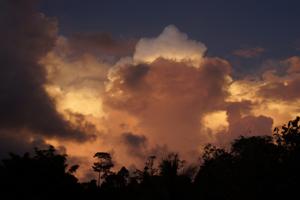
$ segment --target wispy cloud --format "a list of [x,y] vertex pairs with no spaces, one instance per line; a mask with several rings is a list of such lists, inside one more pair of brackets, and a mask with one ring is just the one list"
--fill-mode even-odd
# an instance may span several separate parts
[[238,49],[233,51],[233,55],[244,58],[252,58],[257,57],[264,53],[265,51],[265,49],[261,47],[254,47],[250,48],[246,48]]

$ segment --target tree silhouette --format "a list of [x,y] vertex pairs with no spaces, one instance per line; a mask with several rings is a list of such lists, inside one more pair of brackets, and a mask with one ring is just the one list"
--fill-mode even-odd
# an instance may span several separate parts
[[[1,197],[9,199],[30,199],[34,200],[43,199],[96,199],[100,197],[104,199],[122,199],[141,200],[156,199],[160,200],[193,199],[209,200],[214,199],[234,200],[271,199],[286,199],[293,198],[297,199],[299,195],[298,188],[300,184],[300,118],[298,117],[281,127],[274,129],[274,136],[240,137],[233,141],[231,145],[226,148],[222,148],[209,144],[205,146],[201,165],[197,168],[193,165],[189,166],[181,159],[177,153],[169,153],[159,161],[156,166],[155,162],[156,156],[150,156],[146,161],[143,170],[135,169],[135,170],[122,167],[117,172],[111,171],[114,165],[111,155],[105,152],[97,152],[94,156],[97,160],[92,167],[94,171],[98,173],[98,180],[92,180],[80,184],[74,174],[80,165],[67,166],[67,155],[58,153],[52,145],[45,149],[36,149],[32,155],[28,153],[22,155],[10,154],[9,158],[0,161],[0,181]],[[192,174],[197,169],[196,175]]]
[[119,187],[123,187],[127,185],[129,181],[129,172],[127,168],[123,166],[117,173],[117,176],[121,177],[120,178],[120,184],[121,186]]
[[[98,177],[97,184],[99,188],[100,186],[100,179],[103,178],[107,177],[111,172],[110,170],[114,165],[112,161],[112,158],[110,154],[106,152],[98,152],[93,156],[98,159],[98,162],[95,162],[92,167],[94,171],[98,173]],[[102,172],[102,176],[101,174]]]
[[156,158],[156,156],[152,155],[153,156],[149,156],[145,164],[144,170],[144,174],[146,175],[153,176],[157,173],[158,170],[154,167],[154,163]]
[[289,122],[288,124],[274,130],[274,136],[241,137],[233,141],[230,150],[221,149],[211,145],[207,145],[202,158],[204,162],[201,166],[196,176],[194,183],[196,192],[199,197],[205,199],[264,199],[280,198],[285,199],[294,196],[298,196],[297,189],[300,183],[300,174],[299,170],[300,166],[300,139],[299,117]]
[[283,125],[280,130],[280,128],[275,128],[274,131],[274,137],[278,145],[284,146],[288,148],[291,148],[300,147],[300,127],[299,120],[300,122],[300,117],[295,117],[297,118],[288,122],[288,125]]
[[21,156],[11,153],[9,158],[2,160],[0,171],[0,182],[1,194],[8,197],[11,199],[52,199],[56,197],[67,198],[79,197],[82,195],[82,191],[76,177],[71,173],[74,173],[78,167],[71,166],[68,171],[68,166],[66,162],[68,156],[57,153],[53,146],[51,146],[47,149],[35,149],[34,155],[32,157],[28,152]]
[[176,153],[171,153],[166,156],[166,157],[162,159],[160,165],[159,163],[160,174],[161,176],[166,177],[173,177],[177,176],[178,171],[183,167],[184,161],[179,159],[179,155]]

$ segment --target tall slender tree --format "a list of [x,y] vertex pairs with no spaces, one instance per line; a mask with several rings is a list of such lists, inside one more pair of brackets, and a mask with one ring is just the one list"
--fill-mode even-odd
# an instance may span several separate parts
[[94,156],[95,159],[96,157],[98,161],[93,164],[93,170],[98,173],[98,177],[97,184],[99,188],[100,186],[100,179],[103,178],[107,177],[111,172],[110,169],[114,166],[111,155],[109,153],[105,152],[97,152]]

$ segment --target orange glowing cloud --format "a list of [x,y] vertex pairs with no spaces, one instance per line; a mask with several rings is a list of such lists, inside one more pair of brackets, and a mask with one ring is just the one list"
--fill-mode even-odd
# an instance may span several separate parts
[[[81,165],[77,175],[82,180],[92,177],[91,168],[94,153],[98,151],[109,151],[117,161],[116,167],[123,165],[135,167],[143,164],[146,156],[163,154],[169,151],[178,151],[185,160],[192,161],[191,157],[196,158],[200,155],[202,147],[208,143],[227,145],[234,139],[242,135],[270,135],[273,127],[279,125],[299,115],[300,94],[298,90],[300,82],[300,57],[294,56],[278,62],[282,68],[270,67],[257,77],[244,77],[236,79],[230,62],[222,58],[205,56],[207,49],[203,43],[191,39],[173,25],[167,26],[157,37],[125,40],[117,39],[106,33],[78,33],[67,37],[58,35],[57,21],[34,11],[34,1],[7,1],[9,10],[4,13],[5,20],[0,21],[2,28],[15,24],[9,29],[5,29],[0,33],[1,45],[0,50],[5,52],[0,75],[1,87],[5,94],[1,99],[0,128],[1,154],[13,150],[24,151],[33,146],[44,147],[50,143],[68,155],[70,161]],[[263,47],[236,51],[236,55],[248,58],[257,56],[264,52]]]
[[[272,126],[282,123],[299,113],[298,104],[298,96],[294,94],[298,79],[298,57],[293,57],[282,62],[287,66],[286,75],[278,75],[272,71],[266,71],[263,76],[255,79],[247,78],[236,80],[232,77],[232,67],[228,61],[218,58],[205,56],[206,48],[202,43],[189,39],[186,34],[182,33],[174,26],[167,26],[157,38],[143,38],[136,42],[135,51],[123,57],[118,54],[119,50],[115,42],[113,48],[108,47],[110,43],[106,43],[104,49],[99,42],[101,51],[96,51],[97,47],[93,43],[93,48],[89,52],[89,42],[80,43],[81,47],[87,44],[87,51],[83,52],[76,47],[76,38],[69,39],[64,37],[59,37],[53,50],[41,59],[40,63],[46,68],[47,76],[47,82],[43,85],[49,96],[54,99],[57,111],[72,125],[79,124],[89,134],[93,134],[97,136],[93,141],[78,143],[71,141],[62,141],[58,139],[47,139],[46,141],[57,146],[64,146],[68,154],[75,160],[81,162],[82,167],[79,176],[83,179],[90,176],[90,167],[93,161],[92,156],[95,151],[110,151],[119,163],[129,166],[133,163],[141,165],[147,155],[160,153],[164,151],[179,151],[186,161],[200,154],[203,146],[208,143],[215,143],[226,145],[240,135],[260,135],[271,134]],[[110,55],[116,49],[117,59],[106,59],[107,54],[102,52],[107,48]]]

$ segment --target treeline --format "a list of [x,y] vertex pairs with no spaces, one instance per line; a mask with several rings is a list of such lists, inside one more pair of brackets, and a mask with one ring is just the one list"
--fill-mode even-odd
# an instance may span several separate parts
[[0,181],[1,199],[125,199],[141,200],[154,199],[218,199],[223,200],[278,199],[299,198],[298,191],[300,184],[300,132],[299,117],[285,125],[275,129],[273,136],[247,137],[241,137],[233,142],[229,150],[210,145],[205,146],[201,166],[185,166],[185,162],[176,153],[172,153],[157,162],[155,157],[151,156],[147,159],[144,169],[131,172],[124,167],[116,172],[112,171],[113,165],[111,154],[104,152],[98,152],[94,155],[97,160],[92,167],[98,176],[98,180],[93,180],[81,184],[74,175],[79,165],[67,166],[67,156],[59,154],[52,146],[45,150],[35,149],[34,156],[27,153],[21,155],[10,154],[9,158],[2,161],[0,167]]

